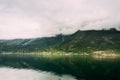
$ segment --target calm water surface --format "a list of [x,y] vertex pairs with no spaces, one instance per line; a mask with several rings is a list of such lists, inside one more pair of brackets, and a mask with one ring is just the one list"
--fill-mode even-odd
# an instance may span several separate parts
[[[99,57],[95,58],[90,56],[49,56],[45,57],[41,56],[33,56],[9,55],[1,55],[0,58],[0,66],[3,68],[0,68],[0,80],[68,80],[66,79],[71,80],[120,80],[120,58],[103,58]],[[13,68],[8,68],[8,67],[12,67]]]

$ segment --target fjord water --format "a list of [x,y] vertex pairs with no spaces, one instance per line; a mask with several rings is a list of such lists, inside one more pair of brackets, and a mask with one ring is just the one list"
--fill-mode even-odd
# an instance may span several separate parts
[[[33,56],[17,55],[13,55],[9,54],[11,55],[0,55],[0,66],[3,68],[0,68],[0,80],[19,80],[19,78],[21,78],[20,80],[68,80],[66,79],[71,80],[120,80],[120,61],[119,57],[117,58],[94,58],[90,56]],[[6,76],[10,78],[8,79],[4,78],[7,77]],[[7,67],[13,67],[11,68],[5,68]]]

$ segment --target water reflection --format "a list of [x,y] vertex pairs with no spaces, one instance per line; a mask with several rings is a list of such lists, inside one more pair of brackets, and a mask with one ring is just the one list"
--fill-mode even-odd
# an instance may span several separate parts
[[67,75],[60,76],[56,75],[55,74],[50,72],[47,72],[43,71],[45,72],[38,70],[40,71],[37,71],[29,69],[19,69],[7,68],[3,67],[5,68],[0,68],[0,80],[76,80],[73,76]]
[[[56,74],[59,75],[67,74],[72,75],[79,80],[120,80],[120,59],[119,57],[113,58],[97,58],[90,56],[57,56],[34,56],[12,55],[1,55],[0,58],[0,66],[8,66],[16,68],[25,69],[40,70],[49,72],[53,72],[53,73],[49,73],[48,73],[43,76],[44,78],[42,80],[68,80],[74,80],[73,77],[69,77],[63,76],[62,77],[58,76],[55,78],[56,75],[52,78],[52,76],[49,77],[48,74],[52,75]],[[41,79],[42,77],[40,75],[39,79],[32,79],[35,80],[41,80]],[[40,71],[40,73],[45,73],[47,72],[42,72]],[[35,74],[31,74],[30,76],[34,75]],[[6,80],[4,79],[0,79],[1,80]],[[31,79],[26,79],[29,80]],[[46,75],[48,76],[45,76]]]

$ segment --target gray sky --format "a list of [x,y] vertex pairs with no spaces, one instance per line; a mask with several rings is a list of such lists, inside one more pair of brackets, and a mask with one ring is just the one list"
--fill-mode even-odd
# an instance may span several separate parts
[[120,29],[120,0],[0,0],[0,39],[4,39],[23,38],[30,38],[48,36],[53,36],[53,35],[61,33],[68,34],[72,33],[78,30],[79,29],[83,30],[98,29],[116,27],[114,28]]

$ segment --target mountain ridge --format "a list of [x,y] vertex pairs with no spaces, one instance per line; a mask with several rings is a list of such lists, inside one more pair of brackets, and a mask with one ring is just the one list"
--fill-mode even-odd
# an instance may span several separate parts
[[76,32],[73,34],[67,35],[59,34],[55,36],[51,37],[38,38],[28,39],[21,39],[5,40],[0,40],[1,50],[7,52],[29,52],[33,51],[31,52],[38,51],[46,51],[55,50],[69,52],[90,52],[100,50],[114,50],[119,51],[120,49],[120,31],[118,31],[114,29],[109,29],[111,30],[96,30],[80,31],[80,30]]

